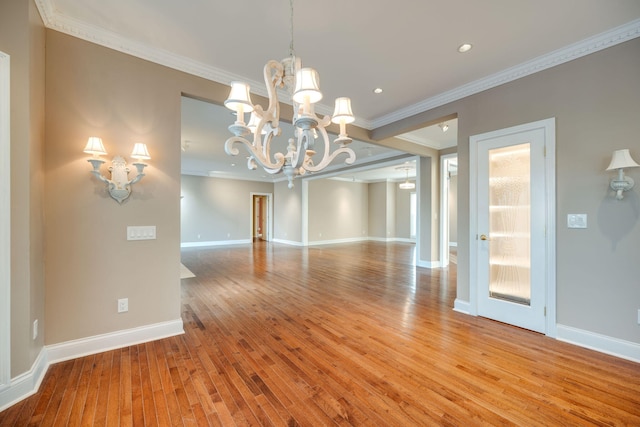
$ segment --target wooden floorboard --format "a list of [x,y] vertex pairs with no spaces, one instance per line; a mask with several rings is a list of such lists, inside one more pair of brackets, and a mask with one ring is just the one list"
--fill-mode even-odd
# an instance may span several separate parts
[[306,248],[259,242],[250,245],[182,250],[182,263],[197,276],[182,280],[181,293],[185,334],[51,365],[37,393],[0,413],[0,426],[320,426],[327,425],[350,426],[507,425],[530,426],[640,426],[640,365],[558,341],[533,332],[452,311],[456,285],[456,267],[426,269],[413,267],[414,246],[410,244],[369,242]]

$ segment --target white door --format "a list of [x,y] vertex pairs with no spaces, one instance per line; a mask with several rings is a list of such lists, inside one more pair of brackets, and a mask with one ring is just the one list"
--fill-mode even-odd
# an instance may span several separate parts
[[471,244],[475,246],[477,307],[478,315],[546,334],[546,309],[548,297],[547,242],[548,213],[545,152],[545,144],[549,131],[547,127],[526,125],[477,136],[471,138],[471,144],[475,144],[477,172],[475,187],[477,204],[475,232]]

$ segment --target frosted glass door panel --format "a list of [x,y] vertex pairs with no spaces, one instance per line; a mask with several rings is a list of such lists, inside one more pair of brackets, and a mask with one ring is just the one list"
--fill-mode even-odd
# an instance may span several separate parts
[[491,297],[529,306],[531,298],[531,259],[530,212],[531,208],[530,177],[530,144],[527,143],[489,150],[489,234],[490,238],[489,251],[489,292]]

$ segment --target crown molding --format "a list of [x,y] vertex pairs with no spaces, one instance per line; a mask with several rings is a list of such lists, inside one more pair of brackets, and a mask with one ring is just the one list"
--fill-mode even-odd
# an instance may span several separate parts
[[[590,54],[640,36],[640,18],[626,24],[526,62],[427,99],[373,120],[356,118],[355,125],[365,129],[372,130],[489,89]],[[168,51],[132,41],[117,34],[61,14],[53,7],[52,0],[34,0],[46,27],[81,39],[180,71],[223,84],[228,84],[238,77],[223,70]],[[263,82],[247,80],[252,88],[252,92],[264,97],[269,97]],[[316,105],[316,110],[322,114],[331,114],[331,108],[324,105]]]
[[449,103],[547,69],[636,38],[640,36],[640,18],[626,24],[549,53],[481,79],[443,93],[376,119],[371,122],[372,130]]

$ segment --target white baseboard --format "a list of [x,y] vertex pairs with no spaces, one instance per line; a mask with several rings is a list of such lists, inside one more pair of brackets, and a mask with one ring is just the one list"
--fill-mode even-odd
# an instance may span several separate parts
[[0,390],[0,411],[5,409],[37,392],[41,382],[50,364],[137,344],[156,340],[182,334],[184,333],[182,319],[174,320],[90,337],[47,346],[42,349],[30,370],[12,379],[8,387]]
[[241,239],[239,240],[216,241],[194,242],[181,242],[181,248],[202,247],[221,246],[243,244],[247,244],[252,243],[252,239]]
[[173,321],[163,322],[125,330],[90,337],[46,346],[48,355],[49,363],[54,363],[133,345],[156,340],[182,334],[184,333],[182,319],[177,319]]
[[640,362],[640,344],[607,336],[584,330],[568,326],[557,324],[557,334],[556,339],[569,343],[635,362]]
[[7,388],[0,390],[0,412],[8,408],[18,402],[36,393],[43,379],[49,365],[46,348],[43,347],[34,362],[30,370],[12,379]]
[[286,240],[284,239],[273,239],[273,242],[276,243],[284,244],[294,246],[304,246],[304,244],[302,242]]
[[311,241],[307,244],[310,246],[328,245],[335,244],[352,243],[356,242],[360,242],[369,240],[369,238],[367,237],[355,237],[353,238],[346,238],[342,239],[326,240]]
[[456,298],[454,301],[454,306],[453,310],[461,313],[471,315],[470,304],[468,301],[464,301]]
[[440,268],[441,266],[441,262],[439,261],[427,261],[417,260],[416,262],[416,266],[419,267],[427,268],[431,269],[436,268]]

